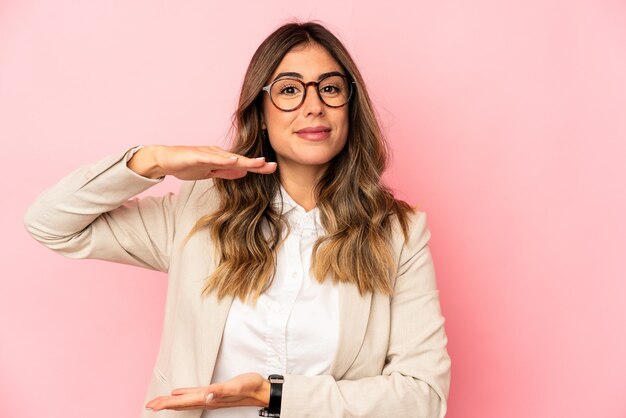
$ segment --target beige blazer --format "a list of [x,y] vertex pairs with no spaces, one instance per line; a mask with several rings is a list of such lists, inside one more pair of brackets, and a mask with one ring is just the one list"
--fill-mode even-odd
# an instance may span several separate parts
[[[104,159],[76,171],[40,196],[25,215],[25,225],[33,237],[52,250],[72,258],[95,258],[140,266],[169,273],[166,308],[160,348],[145,400],[169,393],[173,388],[206,385],[210,383],[232,297],[217,300],[214,294],[202,298],[201,293],[205,280],[214,268],[211,239],[207,231],[196,234],[186,243],[182,242],[198,218],[216,209],[217,199],[212,181],[184,182],[179,194],[137,199],[133,197],[158,182],[140,176],[125,167],[130,151]],[[398,227],[393,234],[393,247],[397,263],[393,296],[370,294],[361,297],[354,285],[339,284],[340,332],[338,346],[329,375],[311,376],[285,375],[281,417],[444,417],[449,388],[450,364],[431,255],[427,245],[430,236],[423,213],[417,212],[412,216],[409,240],[405,241]],[[142,411],[142,416],[199,418],[202,411]]]

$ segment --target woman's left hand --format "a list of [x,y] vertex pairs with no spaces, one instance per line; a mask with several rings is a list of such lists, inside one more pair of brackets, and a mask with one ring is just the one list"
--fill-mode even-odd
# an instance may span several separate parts
[[211,385],[207,387],[180,388],[172,391],[170,396],[160,396],[153,399],[146,404],[146,408],[157,411],[165,409],[181,410],[200,409],[215,409],[240,406],[268,406],[270,383],[259,374],[255,373],[245,373],[225,382]]

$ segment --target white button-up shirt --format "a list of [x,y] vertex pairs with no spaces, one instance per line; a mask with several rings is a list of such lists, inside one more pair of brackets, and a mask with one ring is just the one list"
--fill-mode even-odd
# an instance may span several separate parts
[[[319,283],[310,273],[312,249],[317,238],[324,232],[319,220],[319,210],[315,208],[307,212],[294,201],[281,186],[282,212],[291,229],[277,252],[276,274],[269,289],[261,295],[254,307],[251,303],[242,303],[237,297],[233,301],[226,323],[212,379],[213,383],[222,382],[242,373],[257,372],[265,377],[271,374],[283,374],[318,375],[328,373],[337,348],[339,321],[337,286],[329,280]],[[203,412],[202,418],[258,417],[258,407],[236,407]],[[281,207],[280,195],[274,202]]]

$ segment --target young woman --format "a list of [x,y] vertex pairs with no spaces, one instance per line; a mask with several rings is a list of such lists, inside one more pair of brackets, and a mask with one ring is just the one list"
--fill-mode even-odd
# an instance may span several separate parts
[[[24,218],[29,232],[47,247],[72,258],[98,258],[168,272],[169,281],[161,346],[148,391],[145,416],[184,417],[242,417],[258,415],[289,417],[443,417],[446,410],[450,365],[430,252],[424,214],[395,199],[380,179],[387,160],[386,146],[360,73],[344,46],[326,29],[317,23],[288,24],[275,31],[258,48],[245,75],[236,116],[234,144],[228,152],[217,147],[139,146],[75,172],[40,196]],[[179,193],[156,198],[131,199],[169,174],[185,181]]]

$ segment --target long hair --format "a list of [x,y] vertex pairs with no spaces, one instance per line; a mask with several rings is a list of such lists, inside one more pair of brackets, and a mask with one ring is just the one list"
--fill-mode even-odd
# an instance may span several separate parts
[[[381,183],[381,176],[386,166],[388,155],[387,147],[359,70],[343,44],[323,26],[314,22],[285,24],[275,31],[259,46],[252,58],[243,81],[238,107],[233,117],[233,139],[232,152],[252,158],[264,155],[268,161],[275,161],[276,155],[262,126],[262,89],[286,54],[295,47],[314,43],[323,46],[343,68],[356,87],[349,105],[349,131],[345,147],[331,162],[315,188],[316,202],[325,234],[318,239],[313,248],[311,270],[317,281],[349,282],[357,286],[361,294],[375,291],[390,295],[394,263],[390,241],[394,219],[399,222],[406,239],[407,231],[407,216],[411,209],[405,202],[395,199],[392,193]],[[268,175],[249,174],[237,180],[214,179],[215,186],[220,196],[220,204],[218,210],[199,219],[190,234],[208,227],[215,245],[218,267],[208,279],[204,292],[216,291],[218,298],[229,295],[256,300],[271,284],[275,271],[277,249],[281,244],[287,225],[280,212],[272,203],[280,188],[278,172]]]

